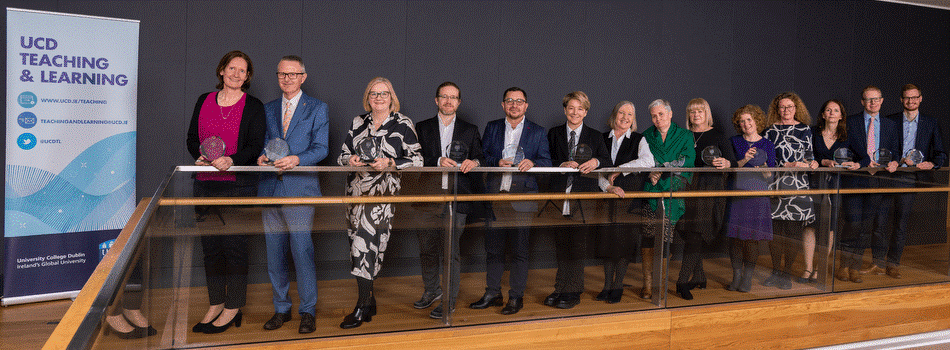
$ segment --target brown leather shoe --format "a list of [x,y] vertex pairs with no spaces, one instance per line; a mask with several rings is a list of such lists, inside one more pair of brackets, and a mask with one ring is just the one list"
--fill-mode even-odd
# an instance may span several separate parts
[[836,278],[841,281],[849,281],[850,279],[850,269],[847,267],[840,267],[835,275],[835,279]]
[[887,267],[886,270],[886,274],[891,277],[897,279],[903,278],[902,277],[902,275],[898,267],[894,266],[895,267]]
[[869,274],[878,275],[883,275],[886,273],[885,269],[879,266],[872,264],[871,266],[865,269],[860,270],[859,273],[865,275]]
[[864,281],[863,280],[859,271],[857,270],[851,269],[849,272],[849,280],[854,283],[861,283]]
[[291,313],[275,313],[270,320],[269,320],[262,326],[266,330],[275,330],[282,327],[283,324],[291,319]]

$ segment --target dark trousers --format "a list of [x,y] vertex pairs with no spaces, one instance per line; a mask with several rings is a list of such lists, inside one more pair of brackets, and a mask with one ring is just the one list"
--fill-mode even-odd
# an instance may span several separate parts
[[[226,309],[235,309],[244,306],[246,301],[247,278],[248,272],[248,237],[243,235],[202,235],[201,239],[205,272],[210,305],[225,304]],[[245,181],[194,181],[194,197],[251,197],[256,196],[256,186]]]
[[[444,266],[444,238],[447,233],[443,230],[426,230],[418,234],[421,270],[426,293],[436,293],[440,288],[440,279],[439,274],[440,266]],[[454,304],[457,299],[459,291],[460,269],[460,256],[459,241],[465,225],[467,214],[455,213],[452,234],[449,277],[448,288],[449,294],[448,298],[449,302]],[[447,211],[442,215],[443,220]]]
[[[911,214],[915,197],[915,193],[903,193],[890,196],[891,197],[895,207],[895,223],[892,233],[888,238],[886,234],[879,238],[876,234],[872,246],[872,254],[877,265],[883,266],[885,261],[888,266],[899,266],[906,240],[907,234],[907,224]],[[893,187],[910,188],[914,188],[917,177],[912,173],[899,173]]]
[[499,295],[501,291],[500,285],[505,266],[505,251],[506,243],[512,249],[513,259],[509,279],[509,298],[522,298],[526,287],[526,282],[528,271],[528,259],[530,248],[529,240],[531,222],[537,210],[537,203],[531,202],[512,202],[516,210],[517,227],[508,229],[489,229],[485,235],[486,263],[486,294]]
[[581,226],[571,226],[558,229],[554,232],[554,238],[557,268],[554,293],[582,293],[584,290],[584,259],[586,251],[588,230],[586,225]]
[[884,233],[888,223],[888,219],[891,208],[890,200],[891,196],[885,196],[878,194],[856,194],[842,196],[842,202],[846,220],[844,231],[841,235],[841,243],[842,249],[846,255],[844,260],[845,266],[854,269],[860,269],[863,255],[866,248],[870,246],[872,234],[875,240],[884,240]]

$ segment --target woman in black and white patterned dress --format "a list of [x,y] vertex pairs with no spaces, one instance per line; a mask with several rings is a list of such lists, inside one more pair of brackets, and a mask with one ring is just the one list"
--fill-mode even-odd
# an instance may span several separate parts
[[[342,147],[342,152],[338,159],[340,165],[373,167],[373,171],[352,172],[347,179],[346,195],[351,196],[378,196],[397,195],[400,189],[400,178],[398,173],[382,170],[389,169],[402,169],[412,166],[423,166],[423,159],[412,121],[406,116],[399,113],[399,102],[391,83],[387,78],[377,77],[370,81],[364,93],[363,101],[364,109],[369,113],[355,117]],[[348,209],[348,234],[351,244],[352,274],[356,277],[359,289],[359,300],[353,312],[346,316],[340,326],[345,329],[358,327],[364,322],[369,322],[377,310],[373,291],[373,281],[380,269],[389,238],[394,209],[392,203],[351,204]],[[364,140],[374,137],[379,149],[373,161],[361,161],[359,146]]]
[[[770,252],[772,260],[772,274],[761,284],[765,286],[775,286],[781,289],[791,289],[791,268],[798,251],[804,251],[806,264],[803,278],[809,278],[816,272],[810,262],[815,250],[815,231],[816,213],[812,197],[808,196],[789,196],[772,198],[772,215],[774,235],[787,238],[784,240],[774,238],[770,243]],[[806,162],[805,157],[806,152],[812,152],[812,132],[810,126],[810,116],[800,97],[793,92],[783,92],[774,98],[770,105],[766,123],[771,126],[765,131],[764,137],[775,143],[775,155],[779,167],[806,167],[814,169],[819,165],[812,155]],[[800,190],[809,188],[809,174],[805,172],[778,172],[774,180],[769,186],[769,190]]]

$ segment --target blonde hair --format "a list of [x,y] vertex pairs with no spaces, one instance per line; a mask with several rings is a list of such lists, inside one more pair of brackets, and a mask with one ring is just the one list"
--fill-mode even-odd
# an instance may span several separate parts
[[373,110],[369,104],[369,95],[371,90],[373,86],[379,83],[385,84],[389,90],[391,100],[390,107],[390,113],[395,112],[399,112],[400,106],[399,101],[397,97],[392,84],[391,81],[383,77],[374,77],[368,84],[365,90],[363,98],[363,102],[364,110],[368,112]]
[[710,107],[707,101],[702,98],[694,98],[688,102],[687,107],[687,125],[691,130],[693,126],[691,118],[689,116],[690,111],[695,107],[698,107],[703,110],[707,119],[707,126],[712,127],[713,125],[713,120]]

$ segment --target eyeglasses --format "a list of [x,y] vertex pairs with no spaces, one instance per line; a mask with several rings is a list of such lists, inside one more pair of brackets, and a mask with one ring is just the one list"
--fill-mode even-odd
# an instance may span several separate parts
[[526,100],[522,99],[517,99],[507,98],[509,99],[504,99],[503,101],[505,104],[514,105],[520,106],[525,104],[526,102]]
[[458,100],[460,100],[460,97],[458,96],[440,95],[436,96],[441,99]]
[[918,96],[904,96],[900,98],[903,100],[916,100],[921,98],[921,95],[916,95]]
[[789,106],[779,106],[779,109],[783,111],[792,110],[796,109],[795,108],[795,106],[793,105]]
[[377,91],[372,91],[368,94],[370,98],[378,98],[376,97],[383,98],[387,98],[390,96],[390,92],[389,91],[375,92]]
[[870,102],[879,102],[883,100],[883,97],[874,97],[872,98],[862,98],[863,101]]
[[294,72],[286,73],[281,72],[277,72],[277,77],[280,79],[290,78],[291,79],[295,79],[300,76],[301,76],[307,73],[303,72],[299,73]]

